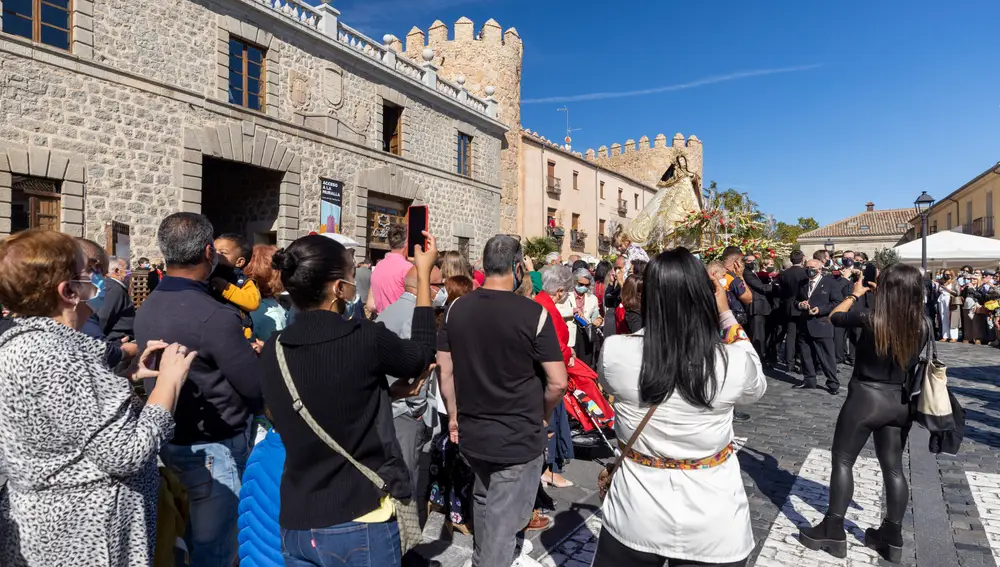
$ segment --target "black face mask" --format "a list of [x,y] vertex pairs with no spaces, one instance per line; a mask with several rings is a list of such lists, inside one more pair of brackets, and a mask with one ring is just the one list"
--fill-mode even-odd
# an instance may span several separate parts
[[806,271],[807,275],[810,279],[814,278],[819,274],[819,270],[815,268],[807,268]]
[[751,270],[749,271],[756,272],[757,270],[757,266],[756,262],[746,262],[745,265],[746,269]]
[[854,260],[850,258],[842,259],[842,263],[843,267],[848,268],[852,267],[854,264]]

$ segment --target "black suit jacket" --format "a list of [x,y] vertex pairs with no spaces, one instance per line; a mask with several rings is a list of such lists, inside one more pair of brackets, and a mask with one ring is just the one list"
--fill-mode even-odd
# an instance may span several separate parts
[[758,274],[748,269],[745,269],[743,275],[746,284],[751,290],[753,299],[749,310],[749,314],[754,315],[761,315],[765,316],[770,314],[771,308],[769,295],[772,291],[771,283],[762,281]]
[[834,338],[834,328],[829,319],[829,315],[833,308],[843,301],[843,284],[832,276],[822,276],[813,293],[809,294],[809,279],[805,279],[800,286],[796,303],[808,301],[811,307],[819,310],[815,316],[807,311],[798,310],[805,323],[805,327],[810,336],[817,338]]
[[777,278],[780,285],[780,292],[784,305],[785,315],[791,317],[798,317],[800,314],[799,310],[795,307],[796,299],[803,281],[807,280],[805,268],[801,266],[792,266],[792,267],[782,271]]

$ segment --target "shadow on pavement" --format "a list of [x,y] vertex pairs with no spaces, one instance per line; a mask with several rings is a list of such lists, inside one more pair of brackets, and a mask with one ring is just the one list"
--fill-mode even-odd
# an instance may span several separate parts
[[[773,505],[795,525],[800,528],[807,527],[811,525],[801,514],[796,511],[789,500],[794,486],[798,483],[795,495],[818,512],[825,514],[829,500],[829,487],[799,476],[793,471],[788,471],[780,468],[776,459],[772,456],[758,451],[747,445],[737,454],[742,470],[750,476],[760,491],[771,501]],[[845,520],[845,529],[853,534],[858,541],[863,542],[859,534],[863,531],[850,520]],[[856,509],[862,509],[853,500],[849,505]],[[812,495],[822,495],[821,499]]]

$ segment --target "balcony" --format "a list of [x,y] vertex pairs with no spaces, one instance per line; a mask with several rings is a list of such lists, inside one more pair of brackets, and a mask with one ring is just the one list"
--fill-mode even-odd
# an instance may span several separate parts
[[561,227],[547,227],[547,236],[553,240],[559,245],[561,246],[565,233],[564,229]]
[[582,248],[585,246],[585,242],[587,235],[584,231],[576,229],[572,229],[570,236],[571,237],[570,244],[571,248]]
[[987,216],[985,217],[981,217],[973,220],[971,224],[971,234],[978,236],[989,237],[993,237],[995,233],[994,230],[993,216]]
[[561,182],[560,178],[551,176],[546,176],[546,186],[547,192],[553,195],[557,195],[561,194]]
[[598,236],[598,250],[600,254],[606,254],[610,253],[612,240],[611,237],[605,236]]
[[627,200],[623,198],[618,198],[618,213],[623,216],[626,215],[628,210],[627,205]]

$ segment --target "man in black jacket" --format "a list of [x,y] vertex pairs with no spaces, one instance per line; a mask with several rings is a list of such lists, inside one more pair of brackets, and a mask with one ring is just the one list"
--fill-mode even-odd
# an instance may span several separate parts
[[749,254],[743,257],[744,264],[743,279],[752,294],[752,302],[749,307],[748,328],[748,334],[755,349],[763,361],[765,357],[767,341],[766,328],[767,318],[771,311],[770,298],[772,291],[772,286],[769,282],[765,283],[756,272],[758,267],[755,255]]
[[805,268],[803,267],[804,255],[800,250],[795,250],[790,254],[790,259],[793,264],[791,268],[783,270],[779,276],[780,290],[784,305],[782,314],[786,321],[785,360],[788,371],[796,371],[796,358],[797,336],[799,328],[799,312],[795,306],[798,291],[807,278]]
[[109,260],[107,276],[104,281],[105,293],[97,312],[102,333],[111,341],[120,340],[133,335],[133,328],[136,309],[128,290],[126,282],[127,272],[127,266],[126,259],[113,257]]
[[228,304],[217,301],[212,295],[207,281],[217,262],[212,225],[205,216],[192,213],[175,213],[162,220],[157,233],[157,241],[169,271],[143,304],[135,319],[135,330],[140,353],[149,340],[158,339],[182,344],[197,354],[178,399],[174,416],[176,425],[173,439],[161,449],[160,455],[166,465],[178,474],[191,502],[187,542],[192,566],[231,565],[236,558],[238,539],[238,508],[242,474],[251,449],[249,419],[263,409],[261,387],[263,368],[243,332],[240,313]]
[[830,311],[844,299],[841,285],[831,276],[823,276],[822,271],[822,263],[816,259],[808,261],[806,271],[807,278],[799,288],[796,306],[799,312],[798,346],[801,352],[803,361],[803,382],[796,388],[817,388],[815,361],[818,360],[826,378],[826,387],[831,394],[836,394],[840,387],[834,355],[834,327],[829,318]]

